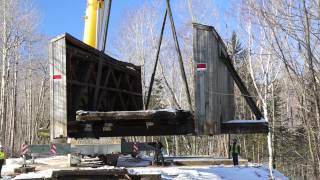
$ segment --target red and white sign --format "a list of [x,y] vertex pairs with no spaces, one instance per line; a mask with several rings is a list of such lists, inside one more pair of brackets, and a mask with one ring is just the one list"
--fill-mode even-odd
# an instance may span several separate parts
[[198,63],[197,66],[197,71],[205,71],[207,68],[207,64],[205,63]]
[[27,144],[22,144],[21,149],[21,154],[24,155],[29,151],[28,146]]
[[53,77],[53,79],[62,79],[62,75],[60,74],[54,74]]
[[134,143],[133,146],[133,151],[137,153],[139,152],[139,148],[137,143]]
[[57,150],[57,148],[55,144],[52,144],[51,146],[51,150],[50,150],[52,154],[56,154]]

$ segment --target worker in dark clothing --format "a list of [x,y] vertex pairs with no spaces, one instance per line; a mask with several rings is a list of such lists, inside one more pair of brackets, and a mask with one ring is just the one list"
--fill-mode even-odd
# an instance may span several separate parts
[[1,173],[2,167],[5,162],[5,157],[6,155],[4,150],[1,144],[0,147],[0,179],[1,177]]
[[157,141],[155,145],[155,149],[154,162],[158,163],[159,162],[159,158],[161,158],[161,161],[163,167],[164,165],[164,159],[162,151],[163,146],[161,142],[159,141]]
[[238,160],[240,152],[240,147],[237,143],[237,139],[234,139],[233,141],[232,148],[230,148],[230,151],[232,151],[233,162],[234,166],[239,165],[239,161]]

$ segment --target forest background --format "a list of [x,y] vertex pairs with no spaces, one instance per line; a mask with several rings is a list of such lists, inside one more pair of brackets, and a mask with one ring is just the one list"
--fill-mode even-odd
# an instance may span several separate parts
[[[215,26],[226,43],[235,67],[265,116],[269,120],[273,152],[272,163],[274,167],[293,179],[307,179],[311,177],[319,177],[320,163],[320,58],[319,50],[320,32],[320,1],[312,0],[249,0],[245,1],[231,0],[223,13],[214,0],[183,0],[171,2],[176,23],[178,36],[191,93],[194,93],[193,84],[192,24],[194,22]],[[31,144],[46,143],[50,140],[40,135],[39,130],[50,127],[49,116],[49,95],[48,48],[49,36],[39,31],[41,17],[36,1],[8,0],[0,0],[0,139],[10,156],[18,156],[22,142],[27,142]],[[164,1],[146,1],[138,6],[127,6],[118,21],[119,27],[108,43],[106,52],[118,59],[143,66],[143,93],[147,91],[156,52],[157,42],[159,38],[160,28],[165,6]],[[172,155],[210,155],[216,157],[228,157],[229,138],[238,138],[241,146],[241,156],[255,163],[268,163],[267,135],[258,134],[250,135],[188,136],[173,136],[161,137],[166,149],[166,153]],[[188,108],[186,96],[182,84],[176,52],[170,30],[167,25],[164,36],[154,90],[152,96],[152,108]],[[255,119],[237,87],[234,92],[236,103],[236,119]],[[148,140],[155,137],[131,137],[132,140]]]

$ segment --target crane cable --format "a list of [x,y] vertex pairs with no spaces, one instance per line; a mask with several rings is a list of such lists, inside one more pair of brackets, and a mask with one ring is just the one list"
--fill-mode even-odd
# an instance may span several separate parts
[[106,20],[104,28],[104,31],[102,37],[103,41],[102,42],[102,47],[101,51],[104,52],[105,52],[107,39],[108,29],[110,16],[111,8],[112,0],[108,0],[107,9],[106,16]]
[[162,26],[159,43],[158,44],[156,59],[156,60],[151,78],[148,93],[147,100],[146,104],[145,109],[149,109],[148,108],[150,101],[152,89],[154,81],[154,77],[156,72],[157,65],[159,60],[159,56],[161,45],[162,39],[166,21],[167,13],[169,14],[169,17],[171,25],[171,29],[173,37],[175,43],[175,47],[178,55],[179,64],[180,66],[181,74],[185,88],[186,93],[190,111],[192,112],[193,110],[192,105],[190,92],[184,67],[180,47],[179,45],[175,27],[171,9],[170,4],[170,0],[166,0],[166,8],[164,20]]
[[163,35],[165,27],[166,20],[167,14],[167,9],[165,12],[164,19],[162,25],[160,36],[157,48],[156,59],[154,66],[153,71],[150,82],[148,92],[147,101],[145,107],[145,109],[148,109],[150,101],[152,89],[153,87],[154,79],[157,67],[158,64],[160,51],[163,37]]
[[186,93],[189,106],[189,109],[192,113],[193,112],[193,108],[192,104],[190,91],[189,88],[187,79],[183,61],[179,44],[177,36],[175,27],[172,13],[170,5],[170,0],[166,0],[167,10],[169,14],[170,24],[171,22],[171,28],[176,49],[178,56],[179,63],[180,67],[181,74]]

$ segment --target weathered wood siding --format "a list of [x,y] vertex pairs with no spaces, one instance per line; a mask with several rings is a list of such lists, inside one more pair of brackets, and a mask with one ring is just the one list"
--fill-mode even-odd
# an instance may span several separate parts
[[76,120],[76,111],[80,110],[91,111],[122,111],[141,110],[143,107],[141,78],[141,68],[132,64],[119,61],[87,45],[68,34],[64,34],[52,40],[50,44],[49,57],[50,61],[51,109],[51,138],[64,137],[71,137],[73,129],[69,129],[66,126]]
[[89,137],[102,137],[125,136],[150,136],[173,135],[181,135],[192,134],[194,131],[193,116],[190,111],[166,109],[160,110],[153,110],[131,111],[117,111],[101,112],[79,111],[77,113],[77,121],[72,123],[68,124],[68,127],[73,129],[71,136],[76,138]]
[[[194,84],[195,86],[195,130],[197,135],[206,135],[221,134],[221,123],[225,121],[232,120],[234,117],[234,82],[221,57],[221,53],[227,53],[226,48],[213,27],[198,24],[194,24],[193,45],[195,72]],[[206,68],[201,70],[196,66],[199,64],[206,64]]]
[[[67,106],[67,94],[66,71],[66,41],[61,37],[56,37],[58,38],[53,40],[49,45],[49,49],[50,71],[50,100],[51,98],[50,105],[50,134],[51,139],[61,136],[66,137],[67,131],[67,112],[66,114]],[[57,74],[61,75],[61,79],[53,79],[53,74]]]

